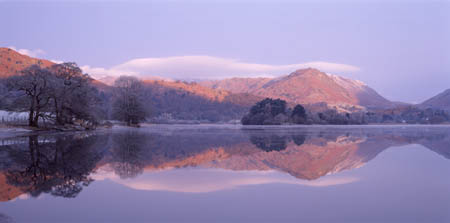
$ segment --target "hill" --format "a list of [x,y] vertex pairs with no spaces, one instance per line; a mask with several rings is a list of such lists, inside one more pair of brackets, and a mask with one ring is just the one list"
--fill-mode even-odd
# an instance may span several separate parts
[[419,103],[419,107],[424,108],[433,108],[438,109],[449,110],[450,112],[450,89],[448,89],[443,92],[427,100],[420,104]]
[[49,67],[56,64],[48,60],[33,58],[19,53],[11,49],[7,48],[0,48],[0,78],[6,78],[15,75],[19,73],[24,69],[30,66],[35,64],[39,64],[45,67]]
[[165,119],[200,120],[218,121],[237,120],[241,118],[248,110],[251,106],[262,98],[250,94],[242,93],[232,93],[228,91],[220,90],[216,90],[202,86],[196,83],[190,83],[178,81],[146,80],[144,86],[148,95],[150,95],[149,100],[153,109],[153,115]]
[[335,75],[327,74],[316,69],[310,68],[295,71],[289,75],[277,78],[236,78],[213,81],[204,81],[199,84],[216,89],[228,90],[232,92],[246,93],[253,94],[257,96],[283,99],[292,104],[312,104],[324,102],[331,105],[354,105],[363,106],[368,108],[387,107],[393,106],[393,103],[379,95],[377,92],[362,82],[345,78]]

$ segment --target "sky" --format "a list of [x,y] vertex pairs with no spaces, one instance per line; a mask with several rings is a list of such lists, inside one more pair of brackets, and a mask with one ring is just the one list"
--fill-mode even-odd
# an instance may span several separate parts
[[301,68],[314,67],[325,72],[363,81],[389,100],[418,103],[450,88],[450,1],[374,1],[266,1],[236,0],[136,1],[79,0],[43,1],[0,0],[0,46],[13,48],[31,56],[59,61],[76,62],[86,72],[95,77],[114,76],[125,74],[136,75],[143,78],[161,77],[181,80],[219,79],[231,77],[274,77],[287,74]]

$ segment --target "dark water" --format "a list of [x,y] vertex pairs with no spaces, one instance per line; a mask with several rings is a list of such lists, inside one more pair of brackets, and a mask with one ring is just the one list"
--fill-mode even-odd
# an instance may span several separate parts
[[349,127],[279,127],[242,129],[231,126],[151,126],[138,129],[118,129],[86,133],[33,135],[0,140],[0,222],[409,222],[450,222],[450,127],[443,126]]

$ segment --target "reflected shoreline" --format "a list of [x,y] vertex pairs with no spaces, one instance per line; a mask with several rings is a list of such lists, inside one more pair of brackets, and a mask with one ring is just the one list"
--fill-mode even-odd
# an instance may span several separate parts
[[[230,184],[229,189],[239,185],[255,184],[253,182],[281,182],[299,184],[313,184],[321,181],[324,176],[330,176],[343,171],[362,167],[388,148],[412,144],[418,144],[450,160],[450,127],[410,127],[406,128],[399,126],[382,127],[308,128],[284,128],[280,127],[251,129],[247,128],[216,128],[212,126],[203,126],[199,128],[160,125],[137,129],[123,128],[86,133],[46,134],[14,138],[0,146],[0,156],[3,160],[0,164],[0,201],[9,201],[23,194],[27,194],[34,197],[45,194],[73,199],[94,181],[107,178],[130,185],[135,188],[164,188],[154,185],[159,183],[170,189],[183,178],[179,176],[166,182],[158,181],[171,174],[170,169],[180,170],[192,168],[186,172],[181,175],[189,180],[184,183],[192,188],[184,191],[216,191],[209,189],[195,189],[193,184],[186,183],[203,177],[191,169],[227,170],[229,174],[222,184],[229,182],[242,182]],[[268,172],[275,171],[274,175],[269,178],[260,176]],[[141,179],[149,176],[158,177],[146,182]],[[214,181],[214,177],[210,176],[210,181]],[[171,189],[177,192],[181,189]]]

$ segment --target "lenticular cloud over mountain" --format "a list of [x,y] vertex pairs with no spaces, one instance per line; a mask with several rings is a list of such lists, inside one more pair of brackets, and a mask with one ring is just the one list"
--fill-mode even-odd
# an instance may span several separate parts
[[108,69],[95,67],[86,66],[82,67],[84,71],[96,77],[109,76],[116,76],[125,74],[138,76],[144,78],[154,76],[177,79],[192,79],[193,76],[197,79],[217,79],[233,77],[274,77],[291,72],[293,70],[312,67],[328,72],[334,72],[339,73],[346,72],[356,72],[360,70],[358,67],[345,64],[317,61],[302,63],[282,65],[273,65],[267,64],[249,63],[234,59],[223,58],[210,56],[177,56],[175,57],[153,58],[145,58],[133,59]]

